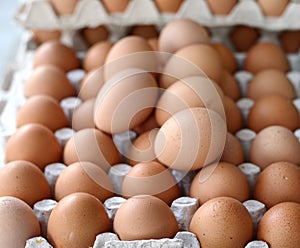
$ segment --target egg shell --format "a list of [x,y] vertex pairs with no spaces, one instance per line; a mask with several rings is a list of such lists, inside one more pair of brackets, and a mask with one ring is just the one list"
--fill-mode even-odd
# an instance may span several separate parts
[[282,97],[277,95],[269,95],[258,98],[254,103],[249,112],[247,120],[248,127],[254,131],[258,132],[267,126],[278,125],[286,127],[293,131],[300,127],[300,123],[299,114],[297,109],[291,100]]
[[238,25],[234,27],[233,28],[229,36],[230,36],[231,43],[232,43],[236,51],[241,52],[245,52],[249,50],[256,42],[259,38],[260,34],[257,28],[252,27],[243,25]]
[[94,27],[89,27],[85,28],[81,31],[83,38],[87,44],[91,46],[99,42],[104,41],[108,39],[110,34],[106,27],[101,25],[100,26]]
[[276,205],[267,211],[262,218],[258,225],[257,238],[265,241],[273,248],[279,248],[283,247],[290,248],[298,247],[299,245],[300,239],[298,234],[300,233],[300,204],[292,202],[285,202]]
[[101,0],[104,6],[108,12],[113,13],[117,13],[124,12],[126,10],[127,6],[130,1],[128,0]]
[[38,166],[42,170],[44,170],[45,166],[49,164],[61,161],[62,154],[62,150],[60,145],[58,141],[51,130],[44,126],[40,124],[26,124],[18,129],[8,140],[6,145],[5,156],[6,162],[9,162],[17,160],[23,160],[31,162]]
[[240,130],[243,126],[243,119],[242,114],[240,110],[237,106],[235,102],[230,98],[225,95],[223,98],[224,109],[226,118],[226,122],[228,131],[234,134],[235,133]]
[[231,163],[237,165],[238,165],[244,162],[245,158],[243,149],[241,144],[239,140],[232,134],[228,132],[226,138],[226,140],[224,150],[221,158],[220,161]]
[[103,205],[97,198],[87,193],[80,192],[68,195],[58,202],[58,203],[51,212],[48,223],[47,238],[54,247],[62,247],[66,248],[77,247],[91,247],[93,244],[98,234],[110,231],[110,221]]
[[285,9],[290,2],[290,0],[275,0],[271,1],[265,0],[257,0],[257,4],[258,4],[262,11],[265,16],[270,16],[274,17],[282,15]]
[[233,100],[236,101],[240,98],[241,98],[241,90],[237,81],[230,73],[225,70],[224,69],[222,76],[222,78],[218,84],[225,95],[229,97]]
[[178,185],[174,177],[170,171],[160,163],[153,161],[154,162],[143,163],[139,163],[134,166],[128,173],[125,177],[123,182],[122,191],[122,196],[128,198],[137,195],[153,195],[167,203],[169,205],[177,198],[180,196],[180,190]]
[[236,199],[242,202],[250,198],[250,190],[249,185],[247,179],[244,175],[236,166],[236,165],[224,162],[218,162],[220,163],[210,165],[203,168],[194,178],[191,185],[190,190],[190,196],[199,199],[200,205],[214,198],[224,196],[231,197]]
[[41,44],[45,42],[53,39],[58,40],[60,39],[61,35],[61,31],[57,30],[50,30],[34,29],[33,31],[32,29],[33,39],[39,44]]
[[19,160],[8,163],[0,170],[0,196],[13,196],[18,198],[22,200],[32,207],[38,201],[45,199],[49,199],[51,196],[50,187],[43,173],[37,166],[32,163],[27,161],[23,161]]
[[63,1],[57,0],[50,0],[50,2],[52,5],[57,14],[62,15],[71,15],[74,11],[78,2],[78,0],[67,0]]
[[216,15],[225,15],[229,14],[234,7],[238,2],[238,0],[218,0],[207,0],[207,3],[212,13]]
[[132,28],[130,34],[135,36],[139,36],[144,38],[147,39],[158,37],[158,31],[155,25],[137,25],[133,27]]
[[118,235],[121,240],[135,240],[150,239],[173,238],[178,230],[178,225],[175,217],[173,213],[167,204],[163,201],[153,196],[147,195],[139,195],[128,199],[127,201],[123,203],[116,213],[113,224],[114,232]]
[[296,202],[300,203],[300,193],[298,189],[300,188],[300,169],[298,165],[287,162],[277,162],[271,164],[261,172],[258,178],[255,186],[254,197],[257,200],[264,203],[268,209],[279,203],[284,202]]
[[76,132],[77,131],[88,128],[94,128],[95,126],[93,116],[94,112],[95,100],[96,102],[95,98],[91,98],[91,99],[85,101],[78,107],[74,110],[72,117],[72,130],[73,128]]
[[119,163],[120,159],[118,151],[113,142],[112,138],[108,135],[99,130],[91,128],[83,129],[75,133],[67,142],[64,149],[63,156],[64,164],[69,165],[73,163],[82,161],[89,162],[96,164],[106,172],[107,172],[112,165]]
[[283,31],[279,36],[279,39],[283,49],[284,49],[285,52],[290,53],[297,53],[300,48],[300,31],[298,30],[285,30],[287,31]]
[[252,220],[248,211],[238,200],[228,197],[217,197],[203,204],[196,212],[192,218],[189,230],[190,231],[195,234],[203,247],[212,247],[216,248],[233,247],[244,247],[252,239],[253,229]]
[[212,46],[217,50],[221,57],[222,62],[224,66],[224,69],[231,73],[231,74],[237,71],[238,67],[237,62],[232,51],[231,52],[230,48],[225,45],[221,43],[212,43]]
[[283,161],[298,164],[300,164],[300,144],[293,132],[286,128],[281,126],[270,126],[260,131],[254,139],[250,148],[250,161],[259,166],[262,170],[272,163],[277,162]]
[[25,247],[26,240],[30,238],[40,236],[41,232],[39,222],[35,214],[31,208],[23,201],[17,198],[10,196],[2,196],[0,199],[0,234],[0,246],[5,247],[16,248]]
[[158,46],[159,42],[157,37],[154,38],[152,38],[148,39],[148,43],[152,49],[154,51],[158,51],[159,49],[159,44]]
[[180,7],[183,1],[184,0],[154,0],[155,3],[159,11],[161,12],[176,13]]
[[42,65],[37,68],[33,70],[29,76],[25,81],[23,90],[26,97],[30,97],[36,95],[48,95],[53,97],[58,100],[61,100],[65,98],[70,97],[75,95],[75,91],[70,82],[66,76],[63,70],[53,65]]
[[153,113],[145,120],[145,121],[137,126],[133,129],[137,134],[141,134],[147,131],[149,131],[153,129],[158,128],[159,126]]
[[85,192],[95,196],[102,202],[109,198],[114,196],[112,184],[108,176],[103,169],[97,165],[89,162],[76,162],[69,165],[59,176],[55,185],[55,199],[58,201],[64,197],[73,193],[80,192]]

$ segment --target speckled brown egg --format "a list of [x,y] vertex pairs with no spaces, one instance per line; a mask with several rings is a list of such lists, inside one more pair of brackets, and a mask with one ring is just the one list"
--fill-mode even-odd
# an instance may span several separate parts
[[91,46],[99,42],[107,40],[109,37],[109,32],[105,26],[101,25],[100,26],[94,27],[90,27],[85,28],[81,31],[83,38],[87,44]]
[[61,31],[57,30],[46,30],[34,29],[36,30],[32,30],[33,38],[38,44],[41,44],[45,42],[53,39],[57,40],[60,39],[61,35]]
[[65,146],[63,154],[63,158],[64,162],[68,165],[73,163],[82,161],[91,162],[96,164],[105,171],[107,172],[112,165],[117,164],[120,160],[119,154],[113,142],[112,138],[108,135],[99,130],[91,128],[83,129],[75,133],[68,141]]
[[271,164],[260,173],[255,186],[254,197],[257,200],[264,203],[268,209],[279,203],[284,202],[296,202],[300,203],[300,191],[298,190],[300,187],[300,169],[298,165],[287,162],[277,162]]
[[116,213],[113,225],[114,231],[119,237],[122,240],[135,240],[150,239],[173,238],[178,230],[178,225],[175,217],[173,213],[167,204],[163,201],[156,197],[148,195],[139,195],[131,198],[124,202],[121,206]]
[[293,132],[286,128],[281,126],[270,126],[260,131],[252,143],[250,150],[250,161],[263,169],[272,163],[277,162],[284,161],[297,164],[300,164],[300,144]]
[[68,126],[68,122],[64,112],[60,105],[58,101],[52,97],[44,95],[37,95],[28,99],[20,108],[18,112],[16,117],[17,127],[23,126],[23,125],[31,123],[38,123],[43,125],[47,127],[51,130],[54,131],[61,128]]
[[254,131],[257,132],[268,126],[275,125],[280,125],[288,128],[292,131],[300,127],[299,118],[299,114],[297,109],[291,100],[281,97],[283,96],[272,95],[268,95],[258,98],[254,103],[249,112],[247,120],[248,127]]
[[43,173],[37,166],[32,163],[27,161],[18,160],[6,164],[0,171],[0,196],[13,196],[18,198],[22,200],[32,207],[38,201],[51,198],[50,187]]
[[219,1],[213,0],[207,0],[207,3],[212,13],[216,15],[225,15],[229,14],[234,7],[238,2],[238,0],[218,0]]
[[64,71],[66,72],[75,69],[79,68],[79,61],[75,52],[73,49],[61,43],[60,41],[56,40],[51,40],[42,44],[36,51],[34,57],[34,66],[35,68],[39,66],[47,64],[51,64],[56,66],[60,68]]
[[290,248],[294,248],[299,246],[300,238],[298,234],[300,233],[300,204],[292,202],[285,202],[276,205],[267,211],[262,218],[258,225],[257,237],[259,240],[263,240],[267,242],[270,247],[275,248],[283,248],[281,247]]
[[117,13],[124,12],[126,10],[127,6],[130,1],[128,0],[101,0],[104,6],[108,12],[113,13]]
[[154,0],[155,3],[159,11],[162,12],[174,13],[177,12],[181,5],[183,1],[184,0]]
[[240,110],[237,106],[235,102],[229,97],[227,97],[226,94],[223,98],[224,109],[226,118],[226,122],[228,131],[234,134],[235,133],[240,130],[243,126],[243,123],[242,114]]
[[44,126],[40,124],[26,124],[18,129],[12,136],[8,139],[5,152],[5,156],[6,162],[9,162],[17,160],[24,160],[29,161],[33,163],[43,170],[47,164],[61,161],[62,150],[60,145],[58,141],[51,130]]
[[75,91],[70,82],[63,71],[59,68],[55,66],[51,65],[42,65],[35,69],[34,69],[27,79],[25,80],[24,87],[24,96],[29,97],[42,94],[51,96],[58,100],[62,100],[63,98],[70,97],[75,95]]
[[290,0],[275,0],[271,1],[265,0],[257,0],[257,2],[262,11],[265,16],[273,16],[271,17],[277,16],[275,17],[282,15],[285,10],[287,6],[290,2]]
[[48,221],[47,238],[51,244],[55,247],[73,248],[74,247],[91,247],[94,243],[95,239],[98,234],[110,231],[110,221],[103,205],[96,197],[87,193],[80,192],[78,193],[74,193],[67,196],[60,200],[51,213]]
[[298,30],[285,30],[287,31],[283,31],[279,36],[279,39],[281,43],[281,45],[285,52],[290,53],[296,53],[299,51],[300,47],[300,31]]
[[137,195],[143,195],[143,194],[156,196],[157,197],[165,202],[169,205],[177,198],[180,196],[180,192],[179,187],[174,177],[170,171],[160,163],[154,161],[154,162],[143,163],[139,163],[134,166],[125,177],[123,182],[122,191],[122,196],[128,198]]
[[260,34],[257,28],[252,27],[243,25],[238,25],[234,27],[233,28],[230,34],[230,39],[236,51],[241,52],[245,52],[249,50],[249,48],[253,46],[260,36]]
[[212,46],[217,50],[221,57],[222,62],[224,66],[224,69],[231,73],[231,74],[235,72],[238,68],[237,62],[232,51],[225,45],[221,43],[212,43]]
[[224,162],[232,163],[233,164],[238,165],[242,163],[243,163],[245,158],[243,149],[241,144],[239,140],[232,134],[228,132],[226,138],[226,140],[224,150],[222,156],[220,160]]
[[234,76],[229,73],[228,71],[224,70],[222,75],[222,79],[220,80],[218,84],[222,90],[225,95],[229,97],[234,101],[237,101],[241,96],[241,90],[237,81],[234,77]]
[[94,112],[95,98],[93,98],[83,102],[80,106],[75,109],[72,116],[72,129],[76,130],[74,131],[80,131],[78,130],[89,128],[93,128],[95,127],[94,123],[93,114]]
[[1,232],[0,241],[0,246],[5,247],[16,248],[25,247],[26,240],[41,235],[40,226],[39,222],[35,214],[28,204],[21,200],[17,198],[10,196],[4,196],[0,198],[0,234]]
[[252,220],[248,211],[243,205],[242,203],[235,199],[228,197],[217,197],[205,203],[197,210],[192,219],[189,230],[195,234],[200,242],[202,247],[212,247],[216,248],[227,247],[244,247],[252,239],[253,229]]
[[108,176],[103,169],[97,165],[89,162],[76,162],[69,165],[59,176],[55,185],[55,198],[58,202],[64,197],[70,194],[78,192],[85,192],[95,196],[102,202],[109,198],[114,196],[111,182]]

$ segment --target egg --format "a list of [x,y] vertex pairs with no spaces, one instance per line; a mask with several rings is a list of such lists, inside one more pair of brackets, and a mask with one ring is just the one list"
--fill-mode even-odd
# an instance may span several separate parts
[[192,45],[186,46],[179,50],[169,59],[164,68],[159,83],[160,87],[164,88],[168,87],[175,82],[180,79],[192,76],[205,76],[211,79],[217,83],[221,80],[223,69],[223,65],[220,54],[215,50],[212,46],[204,44],[196,44]]
[[279,36],[279,38],[281,45],[285,52],[290,53],[296,53],[299,51],[300,47],[300,31],[298,30],[285,30],[287,31],[283,31]]
[[155,25],[137,25],[133,27],[132,28],[130,34],[135,36],[139,36],[144,38],[147,39],[158,37],[158,31]]
[[300,127],[300,123],[299,114],[297,109],[291,100],[275,95],[267,95],[256,100],[250,110],[247,120],[248,127],[254,131],[257,132],[268,126],[275,125],[280,125],[288,128],[293,131]]
[[180,196],[180,190],[178,185],[174,177],[170,171],[160,163],[153,161],[154,162],[139,163],[134,166],[128,173],[125,177],[123,182],[122,189],[122,196],[128,198],[137,195],[152,195],[157,197],[165,202],[169,205],[177,198]]
[[71,164],[62,171],[57,180],[55,186],[55,198],[58,202],[64,197],[73,193],[80,192],[85,192],[95,196],[102,202],[109,198],[114,196],[112,184],[108,176],[103,169],[97,165],[87,162],[82,161]]
[[236,51],[241,52],[245,52],[249,50],[256,42],[259,38],[260,37],[260,33],[257,28],[252,27],[243,25],[238,25],[233,27],[232,26],[232,31],[231,31],[229,36],[231,41]]
[[113,13],[117,13],[124,12],[126,10],[128,3],[129,5],[130,0],[101,0],[104,6],[108,12]]
[[209,36],[207,30],[203,26],[192,20],[188,19],[177,19],[170,22],[161,30],[159,38],[159,49],[161,52],[174,53],[184,47],[198,43],[207,44],[209,43]]
[[222,76],[222,78],[218,84],[225,95],[229,97],[234,101],[236,101],[241,98],[241,90],[237,81],[228,71],[224,70]]
[[62,2],[63,1],[57,0],[50,0],[50,2],[52,5],[57,14],[62,15],[69,15],[73,14],[74,11],[77,5],[78,1],[78,0],[66,0]]
[[213,0],[207,0],[207,3],[212,13],[216,15],[225,15],[229,14],[234,7],[238,2],[238,0],[218,0],[219,1]]
[[5,247],[16,248],[25,247],[26,240],[35,237],[39,236],[41,234],[39,222],[35,214],[28,204],[21,200],[17,198],[10,196],[2,196],[0,199],[0,234],[0,246]]
[[119,163],[120,159],[118,151],[113,142],[112,138],[108,135],[99,130],[92,128],[83,129],[75,133],[67,142],[64,149],[63,154],[63,160],[66,165],[69,165],[73,163],[82,161],[89,162],[96,164],[106,172],[107,172],[112,165]]
[[158,51],[159,49],[159,42],[157,37],[153,38],[148,39],[148,43],[152,49],[154,51]]
[[273,248],[279,248],[283,247],[290,248],[298,247],[300,240],[298,233],[300,233],[300,204],[291,202],[285,202],[276,205],[267,211],[262,218],[258,225],[257,238],[265,241]]
[[246,56],[244,63],[244,69],[249,72],[255,74],[262,70],[267,69],[277,69],[286,72],[290,70],[290,65],[285,53],[280,47],[270,42],[262,42],[254,45],[250,48]]
[[140,195],[127,199],[129,200],[125,201],[117,211],[115,216],[113,225],[114,231],[119,237],[122,240],[143,240],[150,239],[173,238],[178,230],[178,225],[175,217],[173,213],[167,204],[163,201],[153,196],[147,195]]
[[278,95],[286,98],[291,100],[296,98],[296,94],[294,86],[284,72],[274,69],[267,69],[261,71],[254,76],[249,83],[247,87],[247,97],[255,100],[263,96],[270,95]]
[[226,140],[224,150],[222,156],[220,160],[224,162],[232,163],[233,164],[238,165],[244,162],[245,158],[243,149],[241,144],[239,140],[232,134],[228,132],[226,138]]
[[62,150],[60,145],[58,141],[51,130],[44,126],[43,125],[34,123],[35,124],[27,124],[19,128],[8,140],[6,145],[5,156],[6,162],[9,162],[17,160],[23,160],[31,162],[38,166],[42,170],[44,170],[45,166],[49,164],[61,161]]
[[137,126],[146,120],[150,116],[155,105],[158,94],[158,90],[156,81],[152,75],[141,70],[133,70],[121,73],[114,78],[106,82],[101,89],[97,97],[94,112],[94,121],[97,128],[105,132],[113,134],[123,132],[131,129]]
[[65,98],[70,97],[75,95],[75,91],[70,82],[63,71],[59,68],[55,66],[51,65],[43,65],[33,70],[29,76],[25,81],[23,88],[25,97],[29,97],[42,94],[51,96],[58,100],[61,100]]
[[154,0],[155,3],[159,11],[161,12],[176,13],[180,7],[183,1],[184,0]]
[[104,41],[108,39],[110,34],[109,30],[104,26],[102,25],[95,27],[88,27],[84,28],[81,32],[84,40],[89,46],[91,46],[99,42]]
[[34,68],[38,67],[39,66],[47,64],[51,64],[56,66],[60,68],[64,71],[67,72],[71,70],[77,69],[80,66],[79,61],[75,52],[73,49],[61,43],[60,41],[56,40],[51,40],[46,42],[45,42],[37,48],[37,49],[34,56]]
[[93,69],[96,69],[104,65],[106,57],[113,44],[111,42],[107,41],[101,41],[103,42],[98,42],[93,45],[89,48],[83,61],[83,68],[87,71],[89,71]]
[[46,30],[34,29],[33,31],[32,29],[33,39],[38,43],[36,44],[41,44],[45,42],[53,39],[58,40],[60,39],[61,35],[61,31],[57,30]]
[[212,43],[212,46],[217,50],[221,57],[222,62],[225,70],[232,74],[237,71],[238,67],[237,62],[231,50],[225,45],[221,43]]
[[54,131],[61,128],[68,126],[68,122],[64,112],[60,105],[58,101],[52,97],[44,95],[37,95],[30,98],[22,105],[18,111],[16,119],[17,127],[20,127],[26,124],[33,123],[38,123],[43,125],[47,127],[51,130]]
[[149,131],[153,129],[158,128],[159,126],[155,118],[154,114],[151,114],[145,121],[137,126],[133,129],[137,134],[141,134],[147,131]]
[[221,247],[245,247],[248,242],[251,241],[253,233],[253,227],[252,220],[248,211],[238,200],[228,197],[217,197],[203,204],[196,212],[192,218],[189,230],[196,235],[201,244],[201,247],[212,247],[216,248]]
[[81,129],[93,128],[95,127],[94,122],[93,115],[94,111],[95,99],[93,98],[83,102],[80,106],[75,109],[72,116],[72,129],[74,129],[76,131],[83,130]]
[[234,134],[235,133],[240,130],[243,126],[243,119],[242,114],[240,110],[237,106],[235,102],[229,97],[227,97],[226,94],[223,98],[223,103],[226,119],[226,123],[228,131]]
[[75,247],[92,247],[97,235],[106,232],[110,231],[110,222],[103,204],[95,197],[87,193],[79,192],[68,195],[60,200],[51,213],[48,221],[47,238],[54,247],[62,247],[66,248]]
[[18,160],[6,164],[0,171],[0,196],[13,196],[18,198],[22,200],[32,207],[37,202],[44,199],[49,199],[51,196],[50,187],[43,173],[37,166],[32,163],[27,161]]
[[270,126],[260,131],[255,138],[250,148],[250,161],[255,164],[258,165],[261,169],[265,169],[269,164],[276,162],[284,161],[297,164],[300,164],[300,144],[293,132],[286,128],[281,126]]
[[243,173],[239,169],[236,165],[224,162],[220,162],[215,164],[209,165],[203,168],[194,178],[191,185],[190,190],[190,196],[199,199],[200,205],[201,205],[211,199],[218,197],[225,196],[234,198],[242,202],[250,198],[250,188],[247,179]]
[[200,108],[188,108],[176,113],[163,124],[156,137],[154,147],[155,153],[159,161],[163,164],[173,169],[185,171],[192,170],[196,170],[206,165],[211,163],[220,157],[224,147],[226,136],[226,125],[224,120],[220,115],[213,111],[208,109],[199,107]]
[[271,2],[267,0],[257,0],[257,3],[260,7],[264,15],[273,17],[282,15],[287,6],[290,2],[290,0],[276,0]]

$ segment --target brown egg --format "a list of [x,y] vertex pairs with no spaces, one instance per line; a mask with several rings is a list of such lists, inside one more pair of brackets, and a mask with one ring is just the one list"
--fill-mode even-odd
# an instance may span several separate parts
[[60,105],[58,101],[52,97],[44,95],[37,95],[28,99],[20,108],[18,112],[16,117],[17,127],[20,127],[26,124],[33,123],[38,123],[43,125],[49,128],[50,130],[55,131],[58,129],[68,126],[68,122],[64,112]]
[[212,43],[212,45],[219,53],[221,57],[222,62],[224,66],[224,69],[231,73],[231,74],[237,71],[238,67],[237,62],[231,50],[225,45],[221,43]]
[[113,44],[111,42],[107,41],[101,41],[103,42],[98,42],[93,45],[93,46],[89,48],[84,59],[83,64],[83,68],[87,71],[91,71],[92,69],[96,69],[104,65],[107,55]]
[[254,76],[250,82],[247,87],[247,97],[253,99],[257,99],[260,97],[268,95],[278,95],[286,98],[291,100],[296,97],[296,93],[294,87],[284,72],[274,69],[267,69],[261,71]]
[[5,153],[6,162],[9,162],[17,160],[24,160],[29,161],[33,163],[38,166],[42,170],[44,170],[45,166],[51,163],[60,162],[62,153],[61,147],[58,141],[51,130],[44,126],[40,124],[26,124],[18,129],[8,140],[7,143]]
[[197,210],[192,219],[189,230],[195,234],[200,242],[202,247],[212,247],[216,248],[221,247],[244,247],[252,239],[253,229],[252,220],[248,211],[238,200],[228,197],[217,197],[205,203]]
[[97,165],[89,162],[76,162],[69,165],[59,176],[55,185],[55,198],[58,202],[64,197],[73,193],[80,192],[85,192],[95,196],[102,202],[109,198],[114,196],[111,182],[108,176],[103,169]]
[[124,12],[126,10],[127,6],[130,1],[131,0],[101,0],[104,6],[108,12],[113,13]]
[[240,110],[237,106],[235,102],[230,98],[225,95],[223,98],[223,101],[226,118],[226,122],[228,131],[234,134],[235,133],[240,130],[243,126],[243,123],[242,114]]
[[285,53],[284,52],[281,48],[274,44],[269,42],[262,42],[254,45],[250,48],[245,59],[244,64],[244,69],[254,74],[255,74],[262,70],[267,69],[277,69],[286,72],[290,70],[290,65]]
[[265,16],[278,16],[282,15],[285,9],[290,2],[290,0],[274,0],[270,2],[269,0],[257,0],[257,2],[260,7],[262,11]]
[[137,134],[141,134],[147,131],[149,131],[151,130],[159,127],[158,122],[157,124],[156,119],[154,115],[155,114],[151,114],[145,121],[133,129]]
[[154,51],[158,51],[159,49],[159,42],[158,38],[154,37],[156,38],[152,38],[148,39],[148,43],[152,49]]
[[132,27],[131,31],[131,35],[143,37],[143,38],[148,39],[158,37],[158,31],[155,25],[139,25]]
[[238,52],[245,52],[249,50],[256,42],[260,36],[258,29],[248,26],[240,25],[236,25],[238,26],[235,26],[230,34],[230,38],[233,45]]
[[262,218],[258,226],[257,237],[259,240],[263,240],[267,242],[270,247],[275,248],[283,248],[281,247],[290,248],[294,248],[299,246],[300,239],[298,234],[300,233],[300,204],[291,202],[285,202],[276,205],[267,211]]
[[62,100],[64,98],[70,97],[75,95],[75,91],[70,82],[63,71],[57,67],[50,65],[42,65],[32,71],[30,75],[26,80],[24,84],[24,96],[29,97],[42,94],[51,96],[58,100]]
[[229,97],[234,101],[237,101],[241,96],[241,90],[238,83],[234,77],[228,72],[225,70],[224,69],[222,76],[222,77],[218,85],[219,85],[225,95]]
[[276,162],[284,161],[297,164],[300,164],[300,144],[293,132],[286,128],[281,126],[271,126],[262,130],[258,133],[251,146],[250,151],[250,161],[258,166],[262,169],[266,168],[269,164]]
[[122,191],[122,195],[127,198],[138,195],[143,195],[143,194],[156,196],[157,197],[165,202],[169,205],[171,205],[172,201],[180,196],[180,190],[178,185],[175,179],[170,170],[169,170],[161,164],[153,161],[154,162],[143,163],[139,163],[134,166],[125,177],[123,182]]
[[74,11],[77,5],[78,1],[79,0],[66,0],[62,1],[58,0],[50,0],[50,2],[53,6],[57,14],[62,15],[69,15],[73,14]]
[[162,12],[176,13],[180,7],[183,1],[184,0],[154,0],[155,3],[159,11]]
[[45,199],[49,199],[51,196],[50,187],[43,173],[37,166],[30,162],[26,161],[18,160],[19,161],[14,161],[7,164],[0,170],[0,196],[13,196],[18,198],[22,200],[32,207],[38,201]]
[[254,197],[257,200],[264,203],[268,209],[279,203],[284,202],[296,202],[300,203],[300,191],[298,190],[300,187],[300,169],[298,165],[287,162],[277,162],[271,164],[260,173],[255,186]]
[[268,95],[261,97],[254,102],[254,104],[250,110],[247,120],[248,127],[254,131],[257,132],[268,126],[275,125],[280,125],[288,128],[293,131],[300,126],[299,119],[299,114],[297,109],[291,100],[275,95]]
[[173,169],[186,171],[191,170],[196,170],[220,158],[225,144],[226,134],[226,127],[224,119],[220,115],[213,111],[205,108],[191,108],[185,109],[175,114],[163,124],[158,133],[155,140],[155,153],[159,161],[163,164]]
[[15,248],[25,247],[26,240],[41,235],[40,226],[39,222],[35,214],[31,208],[26,203],[19,199],[11,196],[4,196],[0,198],[0,234],[1,232],[0,241],[0,247],[4,247]]
[[184,109],[192,107],[205,107],[214,111],[225,117],[222,102],[223,93],[219,86],[214,82],[206,77],[200,76],[193,76],[176,81],[163,92],[157,103],[155,111],[155,115],[157,123],[161,126],[165,122],[173,115],[178,112]]
[[64,71],[67,72],[71,70],[79,68],[79,61],[75,52],[73,49],[61,43],[60,41],[56,40],[51,40],[42,44],[36,51],[34,57],[34,66],[35,68],[39,66],[47,64],[51,64],[56,66],[60,68]]
[[83,129],[75,133],[68,141],[65,146],[63,155],[63,159],[65,164],[69,165],[73,163],[82,161],[89,162],[96,164],[106,172],[107,172],[112,165],[116,164],[120,161],[119,154],[113,142],[112,138],[108,135],[96,129],[89,128],[87,129]]
[[84,101],[88,100],[89,99],[96,98],[100,90],[105,82],[104,83],[103,74],[103,70],[101,69],[94,69],[90,71],[89,71],[83,79],[80,84],[80,90],[78,94],[79,97]]
[[170,22],[163,28],[160,34],[159,39],[159,49],[161,52],[174,53],[180,49],[184,47],[198,43],[209,44],[209,36],[207,30],[203,26],[192,20],[188,19],[178,19]]
[[51,213],[48,222],[47,237],[50,243],[55,247],[73,248],[76,247],[89,247],[93,246],[96,236],[101,233],[108,232],[110,229],[110,221],[103,205],[96,197],[87,193],[80,192],[78,193],[74,193],[67,196],[60,200]]
[[104,41],[108,39],[110,34],[106,27],[101,25],[102,26],[99,26],[91,28],[84,28],[81,32],[84,39],[87,44],[91,46],[99,42]]
[[220,163],[210,165],[203,168],[194,178],[191,185],[190,190],[190,197],[198,198],[201,205],[211,199],[218,197],[225,196],[234,198],[242,202],[250,198],[250,188],[247,179],[243,173],[239,169],[236,165],[224,162],[218,162]]
[[129,161],[128,161],[130,165],[134,165],[141,162],[149,162],[157,159],[154,150],[154,143],[158,130],[157,128],[142,133],[133,141],[129,156]]
[[245,158],[244,156],[244,152],[241,144],[239,140],[232,134],[228,132],[226,138],[226,140],[224,150],[222,156],[220,160],[224,162],[232,163],[233,164],[238,165],[244,162]]
[[212,13],[216,15],[225,15],[229,14],[234,7],[238,2],[238,0],[218,0],[207,0],[207,3]]
[[178,230],[178,225],[175,217],[173,213],[169,207],[165,202],[161,200],[156,197],[148,195],[139,195],[131,198],[124,202],[121,206],[116,213],[113,225],[114,229],[114,232],[118,235],[121,240],[135,240],[150,239],[173,238]]
[[296,53],[299,51],[300,47],[300,31],[298,30],[285,30],[287,31],[283,31],[279,36],[279,39],[281,43],[281,45],[284,51],[288,53]]
[[218,52],[212,46],[203,44],[195,44],[184,47],[176,52],[168,61],[163,69],[163,73],[159,80],[160,87],[164,88],[168,87],[179,79],[180,79],[192,76],[206,76],[211,79],[218,83],[221,79],[223,71],[223,64],[220,56]]
[[152,75],[146,72],[139,70],[133,70],[133,71],[125,74],[119,73],[120,77],[117,76],[117,80],[113,80],[107,81],[101,89],[96,100],[94,116],[94,121],[97,128],[105,132],[113,134],[123,132],[131,129],[137,126],[146,120],[151,114],[154,106],[155,106],[158,94],[158,90],[156,81]]
[[83,102],[79,107],[74,110],[72,117],[72,130],[73,128],[76,132],[77,131],[88,128],[95,128],[93,116],[94,112],[95,98],[93,98]]
[[55,39],[55,40],[59,40],[61,36],[61,32],[58,30],[44,30],[34,29],[36,30],[32,30],[33,38],[38,44],[41,44],[47,41]]

